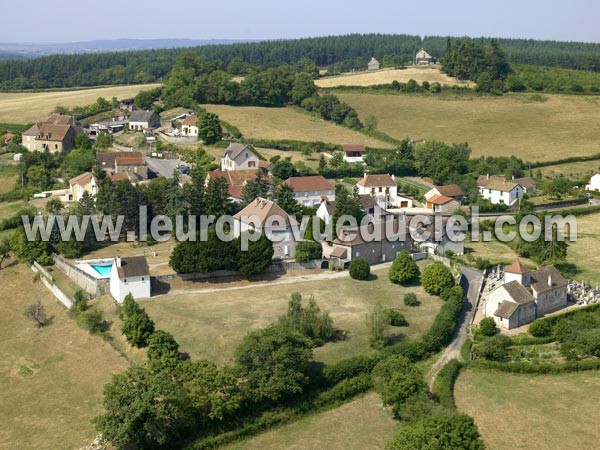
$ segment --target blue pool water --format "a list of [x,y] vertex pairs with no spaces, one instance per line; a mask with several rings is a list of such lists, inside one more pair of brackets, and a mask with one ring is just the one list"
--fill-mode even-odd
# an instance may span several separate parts
[[109,277],[110,275],[112,265],[110,265],[109,265],[90,264],[90,265],[100,276],[105,277]]

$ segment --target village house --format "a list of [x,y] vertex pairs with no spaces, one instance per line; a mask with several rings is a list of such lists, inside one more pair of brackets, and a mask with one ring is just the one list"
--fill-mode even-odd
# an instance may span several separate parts
[[493,180],[488,180],[484,186],[479,186],[479,192],[482,198],[488,200],[493,204],[504,204],[510,206],[514,205],[523,198],[523,188],[517,183],[513,181],[508,181],[500,179],[495,179]]
[[[537,183],[534,179],[530,177],[526,177],[516,178],[513,176],[511,180],[512,182],[517,183],[522,187],[523,193],[529,193],[527,194],[535,193],[537,189]],[[477,180],[477,185],[479,189],[484,188],[490,183],[499,182],[497,181],[503,182],[507,181],[506,177],[486,174],[487,175],[480,175]]]
[[194,115],[189,115],[182,120],[181,125],[181,135],[183,136],[198,137],[198,117]]
[[112,152],[96,153],[96,165],[109,174],[124,174],[132,181],[140,181],[148,178],[148,171],[146,162],[141,152],[137,151],[133,152]]
[[22,134],[22,145],[30,151],[44,151],[48,150],[51,154],[63,151],[69,151],[75,148],[75,136],[83,131],[77,122],[74,116],[58,114],[52,114],[49,118],[42,122],[36,123]]
[[346,144],[341,147],[343,153],[343,157],[344,161],[351,163],[364,163],[364,158],[366,151],[366,146],[357,144]]
[[80,200],[86,191],[90,196],[95,197],[97,193],[98,188],[97,181],[93,174],[89,172],[85,172],[85,173],[73,178],[69,181],[70,187],[70,200],[76,202]]
[[238,203],[243,202],[243,189],[247,182],[253,180],[260,172],[262,179],[270,186],[271,190],[273,182],[271,177],[265,175],[258,169],[247,169],[243,170],[217,170],[208,172],[205,182],[206,186],[209,181],[221,177],[226,180],[228,187],[228,192],[230,199]]
[[[296,240],[293,231],[294,226],[299,230],[299,225],[295,218],[289,215],[273,201],[262,198],[257,198],[234,216],[235,221],[234,226],[234,235],[237,239],[242,233],[249,231],[256,231],[267,236],[272,241],[273,245],[274,253],[273,257],[282,259],[293,258],[295,255]],[[302,241],[301,236],[298,241]]]
[[[368,195],[360,195],[361,206],[366,215],[374,222],[379,221],[388,220],[394,217],[394,214],[388,212],[384,209],[378,206],[376,199]],[[323,200],[316,211],[316,215],[327,225],[332,220],[335,207],[335,200]]]
[[335,189],[332,183],[330,182],[321,175],[314,176],[290,177],[284,182],[293,189],[296,201],[303,206],[312,207],[318,207],[323,200],[335,200]]
[[133,99],[124,99],[119,102],[119,109],[123,111],[132,112],[136,110]]
[[424,195],[426,201],[434,196],[442,196],[451,198],[455,200],[461,205],[465,195],[459,186],[455,184],[450,184],[452,185],[435,186]]
[[558,310],[567,306],[567,281],[554,266],[545,266],[533,271],[530,270],[518,261],[504,268],[504,277],[499,281],[500,285],[489,293],[484,299],[484,312],[486,317],[492,317],[502,327],[508,329],[516,328],[531,322],[537,318]]
[[373,57],[372,57],[370,61],[368,63],[368,70],[379,70],[380,68],[380,64],[378,60]]
[[333,242],[333,249],[331,256],[338,258],[344,262],[348,262],[356,258],[365,258],[371,264],[376,264],[394,260],[399,252],[405,249],[410,250],[412,246],[412,242],[408,233],[406,225],[403,220],[396,219],[377,222],[371,222],[358,228],[350,228],[341,230],[337,237]]
[[259,158],[249,145],[247,145],[236,143],[231,143],[224,151],[221,157],[221,170],[232,170],[255,169],[260,168]]
[[415,65],[426,65],[435,64],[437,60],[433,57],[423,49],[421,49],[416,53],[415,58]]
[[149,298],[151,295],[151,284],[149,268],[145,256],[123,257],[117,256],[113,261],[110,273],[110,292],[113,297],[118,303],[122,303],[127,295],[130,294],[136,299]]
[[585,186],[585,190],[592,191],[600,191],[600,172],[595,174],[590,178],[590,180],[589,184]]
[[448,217],[444,217],[439,225],[439,229],[436,233],[435,224],[433,220],[428,224],[419,223],[417,228],[410,228],[411,236],[414,242],[414,246],[421,251],[429,254],[445,256],[448,252],[452,252],[456,255],[460,256],[464,254],[464,244],[467,230],[463,229],[458,222]]
[[160,117],[157,113],[153,111],[148,111],[136,110],[132,112],[129,118],[129,130],[139,132],[153,130],[161,126],[161,122]]
[[426,199],[426,208],[432,210],[432,212],[437,213],[448,215],[452,214],[457,211],[460,207],[460,203],[452,197],[448,197],[443,195],[434,194],[427,198]]
[[398,195],[398,187],[394,175],[384,174],[365,174],[362,179],[357,182],[356,186],[360,195],[369,195],[376,199],[377,203],[381,208],[385,209],[398,207],[405,208],[412,206],[407,198]]

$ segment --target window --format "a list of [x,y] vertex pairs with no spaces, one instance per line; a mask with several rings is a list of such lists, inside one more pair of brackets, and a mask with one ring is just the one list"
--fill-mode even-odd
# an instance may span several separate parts
[[144,277],[142,277],[141,279],[142,283],[144,281]]
[[255,161],[249,161],[248,163],[248,167],[255,167]]
[[54,146],[55,149],[58,149],[58,144],[55,143]]
[[380,193],[384,190],[383,189],[382,187],[379,187],[378,190]]

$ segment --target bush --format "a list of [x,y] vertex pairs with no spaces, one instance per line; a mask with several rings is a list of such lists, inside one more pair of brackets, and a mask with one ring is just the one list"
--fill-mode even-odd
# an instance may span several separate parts
[[400,284],[407,284],[412,283],[418,280],[420,276],[420,271],[417,265],[408,251],[403,250],[397,256],[389,270],[389,277],[390,281]]
[[411,292],[404,295],[404,304],[407,306],[415,307],[420,305],[420,303],[416,295],[416,294]]
[[489,317],[485,317],[480,321],[479,326],[479,330],[483,336],[490,337],[495,335],[497,331],[496,323],[495,322],[493,318]]
[[297,262],[308,262],[309,260],[320,259],[322,256],[322,246],[320,243],[313,241],[301,241],[296,246],[295,258]]
[[88,296],[86,292],[82,290],[78,290],[74,295],[73,300],[73,310],[80,313],[86,311],[88,308],[88,300],[89,302]]
[[370,266],[367,260],[363,258],[357,258],[350,261],[349,272],[352,279],[359,280],[368,280],[370,273]]
[[435,262],[424,269],[421,280],[423,287],[427,293],[437,295],[439,295],[446,290],[452,288],[455,284],[454,278],[450,269],[440,262]]
[[508,348],[510,344],[510,339],[505,336],[495,336],[493,337],[487,338],[478,344],[475,350],[476,356],[492,361],[503,361],[507,359],[508,355]]
[[553,330],[553,327],[550,321],[542,319],[536,319],[529,326],[528,330],[531,335],[535,337],[547,337],[551,335]]
[[302,296],[298,293],[292,293],[291,298],[288,304],[288,310],[286,314],[279,319],[279,324],[285,329],[299,332],[311,340],[316,345],[321,345],[333,338],[335,332],[332,320],[328,313],[321,313],[314,297],[310,297],[307,308],[302,306]]
[[171,334],[162,330],[158,330],[152,334],[148,340],[148,346],[147,353],[149,361],[156,363],[158,363],[163,366],[168,365],[175,365],[180,360],[181,356],[179,352],[179,346],[177,342]]
[[367,325],[369,333],[369,342],[370,346],[376,349],[380,349],[384,347],[388,337],[389,327],[389,320],[387,315],[380,302],[377,302],[374,306],[373,310],[367,315]]
[[399,327],[408,326],[408,323],[406,319],[403,314],[399,311],[394,309],[387,309],[386,312],[388,319],[388,323],[393,326]]
[[76,322],[78,326],[89,331],[90,333],[95,334],[101,334],[104,330],[104,323],[103,314],[101,310],[94,308],[88,311],[84,311],[80,312],[77,316]]
[[335,385],[343,380],[357,376],[361,374],[370,373],[378,362],[375,356],[358,355],[357,356],[351,357],[330,365],[326,365],[322,373],[323,383],[327,386]]
[[122,331],[129,343],[139,348],[146,347],[150,337],[153,333],[155,328],[154,323],[143,309],[127,317],[122,327]]
[[454,396],[453,392],[454,388],[454,384],[460,372],[462,365],[458,360],[452,359],[439,372],[434,384],[432,391],[437,397],[441,405],[450,410],[455,410],[455,405]]

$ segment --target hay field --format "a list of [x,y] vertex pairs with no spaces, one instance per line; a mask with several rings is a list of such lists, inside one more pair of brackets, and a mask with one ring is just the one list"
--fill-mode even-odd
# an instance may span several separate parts
[[544,176],[554,177],[563,175],[569,177],[578,178],[584,176],[590,176],[599,171],[600,169],[600,160],[594,160],[592,161],[585,161],[577,162],[541,167],[540,170]]
[[591,281],[594,287],[600,282],[600,213],[577,217],[578,238],[576,242],[569,243],[567,254],[567,261],[576,265],[578,271],[575,275],[575,279],[580,280]]
[[579,155],[590,155],[600,151],[600,98],[594,96],[544,95],[541,101],[532,101],[532,94],[517,94],[498,97],[411,95],[390,95],[347,93],[336,93],[340,99],[352,105],[358,112],[362,121],[368,114],[378,118],[378,129],[398,139],[409,137],[413,139],[433,139],[449,142],[469,142],[474,155],[506,156],[515,155],[527,161],[544,161]]
[[395,80],[402,83],[406,83],[412,78],[420,84],[424,81],[428,81],[430,83],[437,82],[443,85],[450,85],[473,86],[474,83],[467,81],[460,81],[443,73],[437,67],[410,67],[405,69],[385,69],[374,71],[368,71],[342,74],[337,76],[326,77],[314,81],[318,87],[327,88],[341,86],[367,86],[381,84],[390,84]]
[[[23,264],[5,266],[10,262],[6,260],[0,272],[0,285],[4,290],[0,318],[0,440],[0,448],[21,449],[64,449],[79,448],[90,443],[97,434],[90,420],[101,412],[101,406],[103,385],[110,381],[112,374],[124,371],[128,365],[127,361],[117,354],[112,347],[101,338],[77,327],[73,319],[69,318],[66,310],[39,281],[35,285],[32,281],[33,273]],[[41,329],[35,328],[32,322],[24,316],[24,308],[39,299],[45,307],[48,315],[53,317],[53,323]]]
[[[286,310],[291,292],[300,292],[305,300],[313,295],[322,311],[330,312],[336,328],[350,332],[349,339],[327,344],[314,350],[315,360],[327,362],[334,362],[351,356],[370,352],[366,322],[366,314],[378,299],[384,306],[397,308],[407,317],[410,327],[393,328],[393,332],[413,336],[423,334],[430,326],[441,305],[441,300],[425,293],[421,287],[407,288],[392,284],[387,277],[387,269],[375,269],[377,279],[365,282],[353,280],[348,277],[314,281],[303,281],[281,285],[263,285],[254,287],[202,293],[186,293],[178,295],[167,295],[139,301],[159,328],[172,333],[184,352],[188,352],[192,358],[206,358],[219,363],[227,363],[232,361],[234,349],[248,332],[265,326],[276,321]],[[417,307],[406,307],[401,299],[409,291],[415,292],[422,304]],[[212,287],[224,288],[229,286],[224,282]]]
[[473,417],[489,450],[502,450],[506,449],[571,450],[597,448],[600,437],[600,429],[597,425],[597,418],[600,413],[600,404],[597,400],[600,395],[600,372],[587,372],[558,375],[544,375],[532,376],[468,370],[460,375],[455,386],[455,393],[457,408]]
[[92,103],[99,97],[109,100],[113,97],[120,99],[134,97],[139,91],[151,89],[160,85],[156,84],[147,84],[145,85],[133,85],[86,89],[59,91],[24,92],[16,93],[0,93],[0,122],[15,123],[23,124],[45,119],[57,106],[63,106],[69,108],[86,105]]
[[376,450],[383,449],[387,440],[391,439],[398,428],[398,422],[393,420],[390,413],[384,409],[378,394],[371,392],[332,410],[310,416],[259,435],[244,441],[232,444],[223,448],[230,450],[277,450],[281,449],[308,450]]
[[248,138],[269,139],[277,140],[286,139],[304,141],[320,141],[338,144],[361,144],[373,147],[389,148],[390,145],[352,130],[309,115],[290,107],[246,107],[208,104],[201,106],[214,113],[227,122],[239,128],[243,135]]

